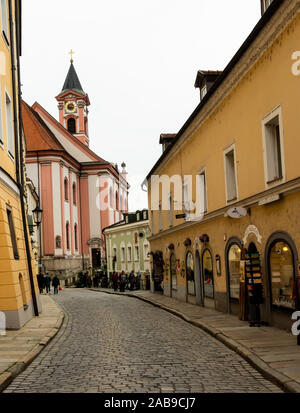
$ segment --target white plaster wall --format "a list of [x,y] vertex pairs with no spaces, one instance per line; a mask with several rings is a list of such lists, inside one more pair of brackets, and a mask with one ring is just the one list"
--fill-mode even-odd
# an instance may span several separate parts
[[30,164],[26,164],[26,170],[28,178],[31,179],[36,189],[37,194],[38,192],[38,172],[37,163],[34,163]]
[[[60,167],[59,163],[52,163],[52,179],[53,201],[53,207],[54,229],[54,242],[56,238],[58,236],[62,236],[61,211],[61,203],[60,180]],[[60,255],[62,254],[62,250],[60,249],[56,249],[55,251],[55,255]]]
[[44,118],[43,119],[49,128],[54,134],[61,144],[66,150],[69,153],[77,160],[80,162],[86,162],[93,161],[94,159],[86,154],[82,148],[82,150],[76,147],[74,142],[74,144],[66,138],[54,127]]
[[90,217],[90,238],[100,238],[101,236],[101,229],[100,212],[97,205],[97,201],[99,192],[99,188],[97,185],[97,178],[99,178],[95,175],[90,175],[88,178],[89,191],[89,195]]

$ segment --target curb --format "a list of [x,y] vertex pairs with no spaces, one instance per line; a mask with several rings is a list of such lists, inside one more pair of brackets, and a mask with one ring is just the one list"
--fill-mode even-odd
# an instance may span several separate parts
[[28,352],[25,356],[0,375],[0,393],[4,391],[14,379],[28,367],[32,362],[50,342],[56,335],[59,331],[63,323],[65,316],[64,312],[61,309],[59,317],[56,323],[54,328],[52,328],[50,332],[42,339],[41,339],[40,343],[35,345],[32,350]]
[[102,292],[108,294],[125,296],[139,299],[171,313],[196,327],[200,328],[207,333],[212,336],[242,357],[268,380],[282,388],[283,391],[290,393],[300,393],[300,384],[272,368],[254,353],[234,340],[226,336],[219,330],[211,327],[201,321],[194,321],[182,313],[167,306],[158,303],[144,297],[125,292],[123,293],[99,290],[94,289],[90,289],[91,291],[98,292]]

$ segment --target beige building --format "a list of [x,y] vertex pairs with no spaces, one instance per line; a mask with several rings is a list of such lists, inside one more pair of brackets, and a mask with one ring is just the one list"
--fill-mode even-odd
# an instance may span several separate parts
[[[200,89],[201,102],[177,134],[165,147],[165,151],[147,176],[148,185],[151,235],[150,240],[152,255],[152,290],[159,290],[162,285],[164,294],[182,300],[238,315],[245,320],[248,313],[247,302],[257,284],[262,283],[261,319],[267,323],[289,329],[292,323],[291,315],[295,308],[293,289],[295,278],[298,274],[300,241],[300,193],[299,138],[300,132],[298,94],[300,79],[300,3],[295,0],[262,1],[263,16],[249,36],[222,73],[198,71],[196,85]],[[151,178],[155,175],[162,179],[163,174],[180,185],[160,185],[157,206],[153,206],[157,186]]]

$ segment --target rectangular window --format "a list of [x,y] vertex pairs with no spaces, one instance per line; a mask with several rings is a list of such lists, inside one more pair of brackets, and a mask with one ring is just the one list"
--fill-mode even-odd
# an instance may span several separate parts
[[137,246],[135,246],[135,261],[139,261],[139,247]]
[[149,249],[149,245],[145,244],[144,247],[144,258],[146,261],[149,257],[148,258]]
[[159,231],[162,231],[163,230],[162,217],[162,205],[160,202],[159,207]]
[[9,45],[9,38],[8,21],[7,4],[7,0],[1,0],[1,20],[2,28],[1,26],[2,33],[8,45]]
[[169,199],[169,224],[171,228],[173,225],[173,201],[172,194],[170,194]]
[[12,215],[12,211],[8,208],[7,209],[7,213],[8,221],[10,232],[11,239],[14,256],[14,257],[17,261],[19,258],[17,243],[14,224]]
[[125,260],[125,249],[123,246],[121,249],[121,261],[124,262]]
[[154,214],[152,210],[151,212],[151,229],[152,235],[154,232]]
[[201,88],[200,92],[201,96],[201,100],[204,98],[207,93],[207,85],[205,85]]
[[199,189],[200,207],[200,213],[204,213],[207,212],[207,195],[206,180],[206,176],[205,172],[203,172],[199,174]]
[[282,179],[283,175],[282,166],[282,156],[281,139],[279,119],[279,115],[276,115],[275,117],[264,124],[264,132],[265,144],[267,175],[267,183]]
[[229,202],[233,201],[237,199],[237,192],[236,177],[235,160],[235,156],[234,149],[231,149],[225,153],[225,175],[226,179],[227,197],[227,202]]
[[262,0],[262,13],[266,13],[265,12],[268,8],[272,2],[274,0]]
[[6,93],[5,92],[6,102],[6,121],[7,141],[8,151],[12,158],[16,157],[15,156],[14,140],[13,129],[13,124],[12,105],[11,100],[8,94]]
[[131,262],[132,260],[132,250],[131,246],[129,246],[127,252],[128,250],[128,262]]

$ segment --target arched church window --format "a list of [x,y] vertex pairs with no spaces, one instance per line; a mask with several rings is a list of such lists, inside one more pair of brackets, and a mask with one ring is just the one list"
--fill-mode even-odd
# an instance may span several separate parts
[[113,208],[113,191],[112,186],[109,191],[110,197],[110,207]]
[[115,204],[116,210],[119,210],[119,198],[118,191],[116,191],[115,200]]
[[68,180],[66,177],[64,180],[64,197],[65,201],[68,201],[69,199],[68,182]]
[[75,247],[76,252],[78,249],[78,228],[76,223],[74,226],[74,231]]
[[77,204],[76,189],[76,185],[77,184],[73,183],[73,204],[75,205]]
[[57,249],[61,249],[61,238],[62,237],[58,236],[56,238],[56,247]]
[[72,134],[75,134],[76,132],[76,122],[74,118],[69,118],[67,122],[67,127],[68,131]]
[[66,225],[66,240],[67,250],[70,250],[70,239],[69,222],[67,222]]

